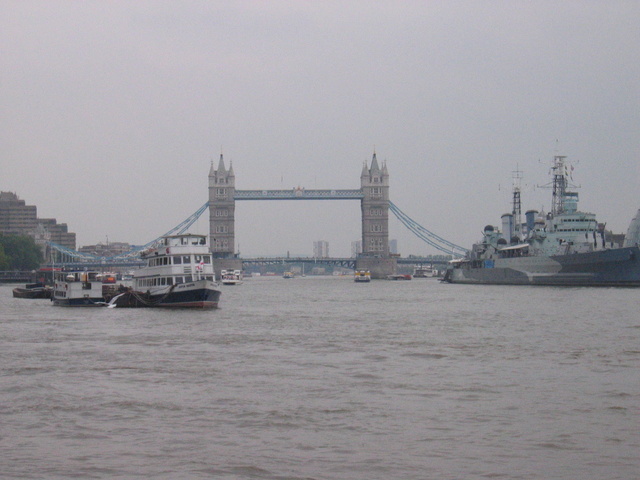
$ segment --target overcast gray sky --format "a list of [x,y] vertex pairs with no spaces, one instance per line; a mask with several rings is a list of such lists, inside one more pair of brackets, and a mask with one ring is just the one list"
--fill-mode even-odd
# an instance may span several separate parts
[[[220,152],[233,163],[238,189],[289,188],[358,188],[362,163],[376,150],[379,160],[388,162],[392,201],[410,217],[441,236],[466,247],[479,238],[485,224],[499,224],[501,214],[509,210],[512,171],[523,170],[523,209],[550,207],[550,192],[533,187],[546,183],[552,155],[565,154],[574,162],[574,182],[580,185],[581,209],[595,213],[615,232],[625,232],[640,203],[638,188],[640,177],[640,2],[636,1],[116,1],[0,1],[1,191],[12,191],[37,208],[40,217],[55,217],[77,233],[78,246],[111,240],[143,244],[173,227],[208,200],[207,177],[211,160],[217,162]],[[236,239],[242,254],[312,253],[312,241],[328,240],[332,256],[349,256],[351,241],[360,238],[360,206],[358,201],[290,202],[237,202]],[[402,254],[439,253],[415,238],[393,216],[389,226]],[[208,234],[208,219],[202,218],[192,230]]]

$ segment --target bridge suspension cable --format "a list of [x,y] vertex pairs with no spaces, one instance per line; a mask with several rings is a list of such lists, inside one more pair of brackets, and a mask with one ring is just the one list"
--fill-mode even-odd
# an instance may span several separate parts
[[209,206],[208,200],[204,205],[182,222],[161,236],[144,245],[141,249],[147,248],[160,241],[165,236],[181,234],[188,230],[198,219],[202,214]]
[[393,214],[397,217],[399,221],[413,233],[428,244],[440,251],[446,253],[456,256],[463,256],[467,253],[467,249],[457,245],[441,237],[421,226],[398,208],[393,202],[389,201],[389,208]]
[[158,237],[142,246],[139,246],[127,252],[108,257],[94,255],[89,253],[79,252],[50,241],[46,243],[52,248],[63,254],[76,259],[86,261],[103,261],[114,262],[130,260],[139,257],[141,252],[159,242],[164,236],[181,234],[188,230],[208,208],[210,202],[207,202],[186,219],[163,235]]

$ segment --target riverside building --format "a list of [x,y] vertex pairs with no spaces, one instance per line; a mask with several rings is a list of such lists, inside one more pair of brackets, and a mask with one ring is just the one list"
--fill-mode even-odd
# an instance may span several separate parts
[[76,234],[68,231],[67,223],[58,224],[55,218],[41,219],[37,217],[37,207],[32,205],[28,205],[13,192],[0,192],[0,234],[11,235],[27,235],[33,237],[38,244],[43,245],[47,240],[71,249],[75,250],[76,246]]

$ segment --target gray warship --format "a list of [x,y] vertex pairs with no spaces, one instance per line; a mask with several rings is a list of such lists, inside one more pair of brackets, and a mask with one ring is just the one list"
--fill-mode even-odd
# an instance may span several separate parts
[[570,172],[565,156],[555,156],[551,170],[552,180],[552,211],[546,214],[531,209],[525,213],[525,222],[521,222],[520,190],[519,186],[514,187],[512,212],[502,216],[502,231],[491,225],[485,226],[482,240],[474,245],[465,258],[452,260],[443,280],[450,283],[516,285],[591,286],[640,286],[640,250],[637,244],[620,246],[610,240],[606,242],[605,224],[598,222],[595,214],[578,211],[578,193],[568,189]]

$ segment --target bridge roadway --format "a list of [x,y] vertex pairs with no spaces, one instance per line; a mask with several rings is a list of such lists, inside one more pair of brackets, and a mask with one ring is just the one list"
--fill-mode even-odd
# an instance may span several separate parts
[[313,189],[309,190],[299,187],[294,189],[282,190],[235,190],[234,195],[234,200],[353,200],[361,200],[364,196],[360,189],[351,189],[347,190],[335,189],[327,189],[321,190]]
[[0,271],[0,283],[25,283],[32,282],[35,276],[33,271]]
[[[238,258],[246,265],[292,264],[299,263],[310,264],[320,264],[340,266],[344,268],[355,269],[356,262],[356,258],[351,257],[345,258],[326,258],[304,257],[264,257],[242,258]],[[137,261],[130,259],[125,262],[109,262],[105,260],[100,260],[89,262],[56,263],[54,267],[58,268],[62,267],[68,270],[73,269],[81,270],[88,269],[104,270],[111,268],[129,268],[134,269],[143,266],[144,262],[139,260]],[[396,257],[397,263],[405,265],[421,265],[444,266],[448,263],[448,260],[440,259],[435,259],[428,257],[412,257],[408,258]],[[47,268],[51,268],[50,264],[42,266]],[[0,281],[3,281],[1,276]]]
[[[346,258],[326,258],[304,257],[257,257],[253,258],[241,258],[243,264],[251,264],[255,265],[260,264],[264,265],[273,264],[294,264],[298,263],[311,264],[326,264],[339,266],[346,268],[355,269],[357,259],[352,257]],[[448,265],[448,260],[442,259],[433,259],[429,257],[414,257],[406,258],[396,257],[397,263],[404,265],[421,265],[444,266]]]

